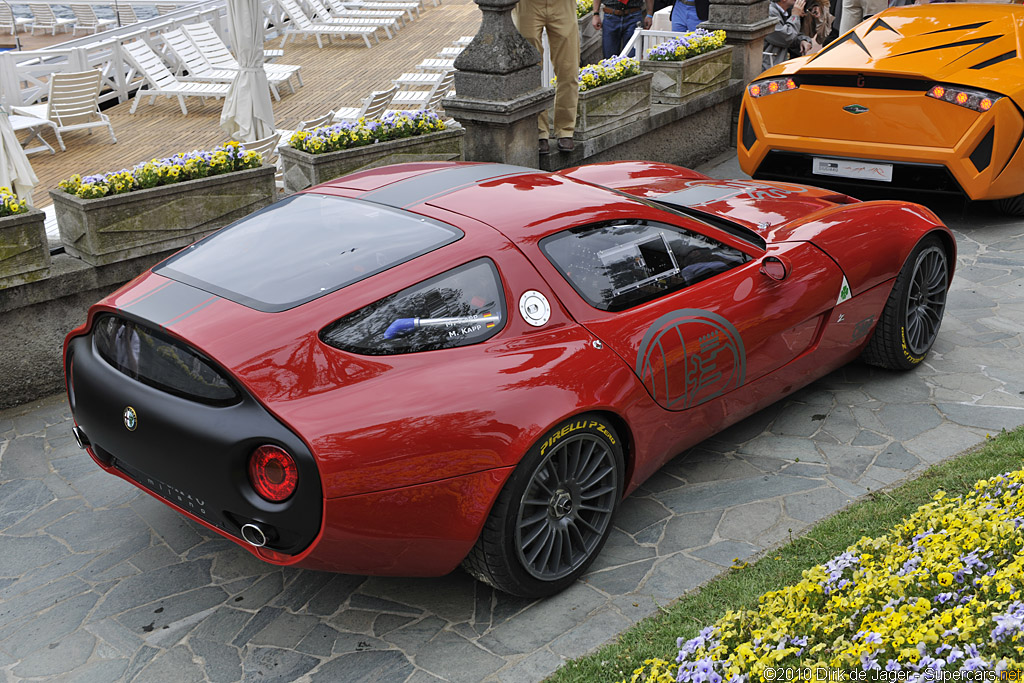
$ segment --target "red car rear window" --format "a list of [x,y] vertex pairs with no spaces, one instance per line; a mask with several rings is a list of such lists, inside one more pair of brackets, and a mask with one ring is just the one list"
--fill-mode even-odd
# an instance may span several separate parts
[[458,240],[465,234],[450,225],[405,211],[365,201],[314,194],[300,194],[288,198],[242,219],[179,253],[156,268],[155,272],[261,311],[274,312],[288,309],[332,292]]

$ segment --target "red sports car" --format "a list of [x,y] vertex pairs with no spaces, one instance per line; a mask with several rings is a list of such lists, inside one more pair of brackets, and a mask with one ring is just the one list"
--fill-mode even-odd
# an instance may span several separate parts
[[549,595],[573,583],[601,550],[620,500],[676,454],[859,356],[886,368],[909,369],[921,362],[936,339],[956,258],[950,231],[925,207],[898,201],[862,202],[834,192],[785,183],[716,180],[666,163],[613,162],[548,173],[509,165],[418,163],[362,171],[293,195],[183,250],[92,307],[87,321],[65,340],[65,367],[76,436],[98,464],[270,562],[362,574],[442,576],[459,566],[503,591],[524,596]]

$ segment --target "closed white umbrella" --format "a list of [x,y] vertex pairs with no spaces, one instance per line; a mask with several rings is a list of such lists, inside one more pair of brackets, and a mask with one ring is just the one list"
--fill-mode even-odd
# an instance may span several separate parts
[[263,66],[264,31],[260,0],[227,0],[228,20],[232,43],[240,69],[232,82],[222,110],[220,126],[230,137],[243,141],[254,141],[268,137],[275,132],[274,116],[268,82]]
[[32,190],[39,181],[13,129],[5,109],[0,105],[0,186],[11,188],[19,198],[27,200],[32,205]]

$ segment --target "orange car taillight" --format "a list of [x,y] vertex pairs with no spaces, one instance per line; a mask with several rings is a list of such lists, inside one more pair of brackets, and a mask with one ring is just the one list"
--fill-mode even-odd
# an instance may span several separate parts
[[748,92],[750,96],[755,98],[795,89],[799,87],[795,80],[791,77],[769,79],[753,83],[748,86]]
[[271,445],[264,445],[256,449],[249,459],[248,470],[249,479],[255,491],[266,500],[273,502],[282,502],[290,497],[297,488],[298,478],[298,469],[293,457],[280,447]]
[[983,91],[939,84],[935,84],[925,94],[930,97],[951,103],[980,112],[987,112],[1003,96]]

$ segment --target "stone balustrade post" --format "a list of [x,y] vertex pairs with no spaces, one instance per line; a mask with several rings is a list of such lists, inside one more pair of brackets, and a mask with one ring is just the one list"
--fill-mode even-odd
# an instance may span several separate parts
[[741,79],[747,84],[762,72],[762,55],[764,48],[764,38],[774,30],[775,22],[768,14],[769,0],[710,0],[709,19],[700,26],[709,30],[726,30],[726,43],[734,46],[732,77]]
[[443,100],[444,110],[465,128],[463,143],[464,159],[471,161],[490,161],[534,167],[538,165],[538,136],[537,115],[552,105],[554,89],[541,87],[541,56],[521,35],[512,23],[511,11],[519,0],[474,0],[484,12],[480,30],[473,40],[455,60],[455,96]]

